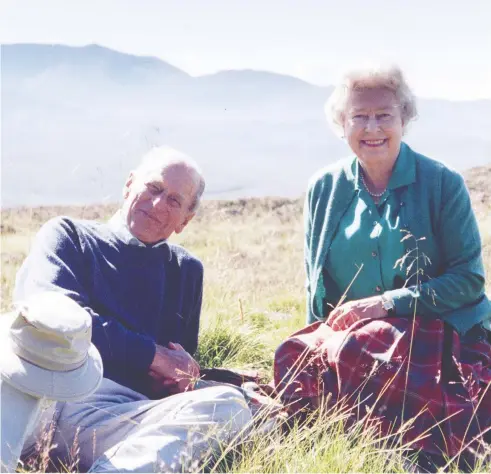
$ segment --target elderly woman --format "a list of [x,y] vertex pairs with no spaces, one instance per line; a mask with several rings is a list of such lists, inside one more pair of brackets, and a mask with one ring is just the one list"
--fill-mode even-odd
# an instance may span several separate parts
[[[301,386],[292,389],[296,396],[313,397],[322,391],[355,403],[363,400],[382,421],[382,426],[396,432],[404,421],[416,416],[411,429],[404,433],[404,439],[429,452],[455,455],[491,424],[491,387],[485,391],[491,380],[491,345],[487,342],[491,305],[484,292],[485,281],[479,232],[466,187],[461,176],[441,163],[417,153],[402,141],[405,130],[416,114],[415,99],[398,67],[351,72],[335,89],[325,108],[332,124],[348,143],[355,156],[321,170],[311,180],[305,201],[305,256],[307,276],[307,322],[326,321],[308,327],[292,337],[296,342],[300,339],[323,362],[315,362],[322,372],[322,387],[312,383],[312,370],[303,370],[297,379]],[[278,380],[287,375],[281,362],[275,367]],[[277,359],[289,351],[287,342],[277,353]],[[430,433],[430,438],[418,439]]]

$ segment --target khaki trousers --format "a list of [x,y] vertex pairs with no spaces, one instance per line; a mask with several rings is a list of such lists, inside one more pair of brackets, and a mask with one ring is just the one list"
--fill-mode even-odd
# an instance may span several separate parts
[[46,425],[53,421],[54,433],[52,443],[57,446],[51,451],[51,459],[56,459],[61,466],[72,466],[76,463],[80,472],[178,472],[199,470],[221,447],[238,437],[251,420],[251,412],[242,394],[231,386],[216,386],[203,388],[159,400],[150,400],[143,395],[105,378],[100,387],[94,394],[80,402],[58,403],[42,414],[40,422],[34,432],[25,442],[22,457],[25,461],[35,453],[36,440],[47,430]]

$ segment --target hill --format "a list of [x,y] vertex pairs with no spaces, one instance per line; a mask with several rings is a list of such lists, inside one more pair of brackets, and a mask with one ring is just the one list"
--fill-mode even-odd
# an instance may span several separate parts
[[[217,199],[271,195],[293,197],[302,194],[310,175],[323,165],[336,160],[349,152],[345,144],[328,129],[322,107],[333,88],[313,85],[293,77],[254,70],[225,71],[196,78],[158,58],[132,56],[95,45],[76,47],[56,45],[15,44],[1,46],[2,122],[2,201],[4,207],[111,202],[119,199],[121,183],[144,151],[153,145],[167,144],[188,153],[200,163],[208,179],[207,197]],[[461,170],[491,162],[491,100],[460,102],[420,99],[420,117],[410,130],[406,140],[419,151],[446,162]]]

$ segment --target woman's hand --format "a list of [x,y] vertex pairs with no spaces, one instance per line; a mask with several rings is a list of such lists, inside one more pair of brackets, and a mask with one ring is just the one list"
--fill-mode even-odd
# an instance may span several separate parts
[[335,331],[345,330],[357,321],[364,319],[374,319],[386,317],[388,315],[387,310],[384,309],[381,295],[358,300],[348,302],[338,307],[331,312],[327,319],[326,323]]

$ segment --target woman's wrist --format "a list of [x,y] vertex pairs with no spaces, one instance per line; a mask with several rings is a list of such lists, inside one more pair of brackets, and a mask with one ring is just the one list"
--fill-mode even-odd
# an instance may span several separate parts
[[382,295],[381,298],[382,307],[385,313],[385,316],[395,316],[395,306],[394,302],[392,298],[388,296]]

